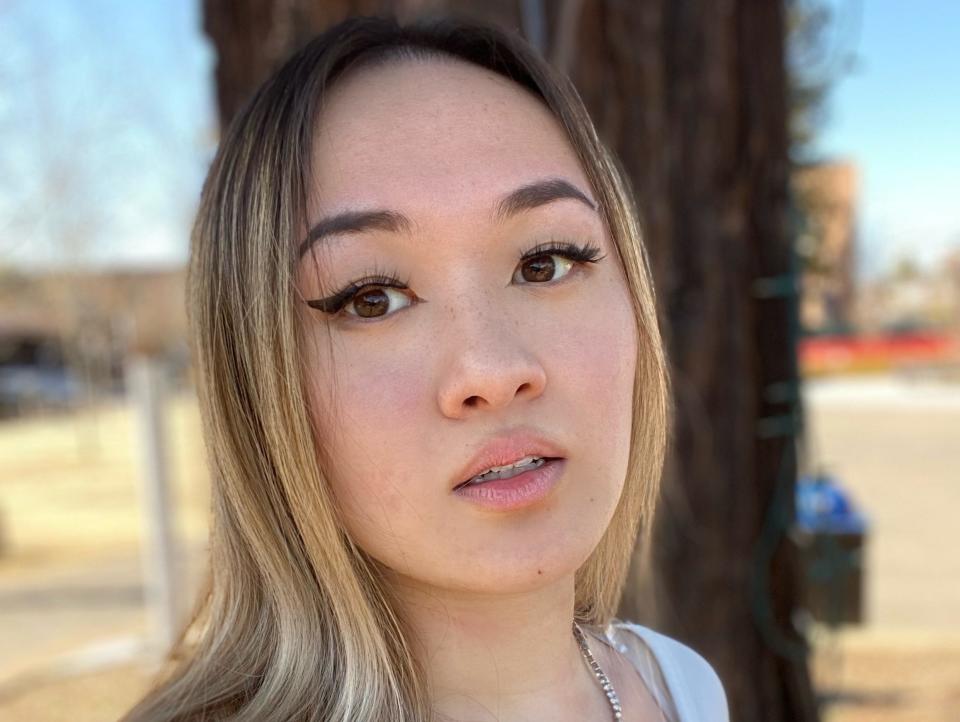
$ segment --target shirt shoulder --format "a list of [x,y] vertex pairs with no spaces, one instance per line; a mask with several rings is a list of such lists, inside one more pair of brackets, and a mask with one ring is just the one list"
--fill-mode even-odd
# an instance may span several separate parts
[[613,643],[624,646],[631,658],[636,658],[636,654],[629,654],[630,649],[636,651],[638,641],[656,661],[676,712],[678,722],[729,722],[729,711],[725,693],[721,680],[709,662],[693,649],[679,641],[642,625],[616,620],[607,627],[606,635]]

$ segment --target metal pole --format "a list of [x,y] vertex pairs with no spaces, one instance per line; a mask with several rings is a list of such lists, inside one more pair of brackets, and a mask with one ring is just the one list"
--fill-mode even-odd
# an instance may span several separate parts
[[128,361],[127,376],[130,397],[136,416],[140,442],[142,488],[145,537],[141,546],[145,597],[152,638],[162,654],[174,643],[178,625],[177,593],[174,564],[176,552],[170,501],[163,408],[163,384],[162,367],[157,360],[146,356],[137,356]]

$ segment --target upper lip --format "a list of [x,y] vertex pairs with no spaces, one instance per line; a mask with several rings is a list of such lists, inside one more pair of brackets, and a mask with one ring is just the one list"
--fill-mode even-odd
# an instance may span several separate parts
[[527,456],[547,458],[562,458],[567,455],[564,449],[541,434],[526,428],[521,428],[502,432],[489,439],[474,454],[470,460],[455,477],[453,481],[454,489],[465,483],[475,476],[495,466],[505,466],[516,462]]

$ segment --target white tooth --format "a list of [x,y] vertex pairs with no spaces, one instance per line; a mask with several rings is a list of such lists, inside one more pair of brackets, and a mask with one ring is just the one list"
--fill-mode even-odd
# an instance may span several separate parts
[[521,465],[530,463],[536,459],[540,458],[542,457],[527,456],[510,465],[500,466],[495,466],[482,473],[488,473],[491,471],[502,471],[507,469],[514,468]]
[[492,474],[501,473],[505,471],[515,469],[519,467],[530,466],[537,468],[545,462],[545,457],[528,456],[511,465],[495,467],[472,477],[470,481],[475,481],[482,477]]

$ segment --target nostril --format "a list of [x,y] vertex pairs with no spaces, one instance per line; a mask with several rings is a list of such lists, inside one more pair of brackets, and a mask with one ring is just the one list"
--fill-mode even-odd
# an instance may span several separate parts
[[479,398],[479,397],[475,395],[468,398],[465,402],[467,406],[472,407],[476,406]]

